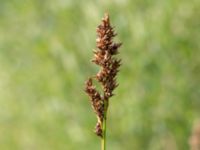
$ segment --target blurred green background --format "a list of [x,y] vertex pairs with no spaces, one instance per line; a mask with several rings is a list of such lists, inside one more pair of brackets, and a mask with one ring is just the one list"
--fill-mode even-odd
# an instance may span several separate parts
[[0,0],[0,150],[100,150],[100,139],[93,134],[96,118],[91,107],[87,96],[84,92],[84,83],[87,78],[97,72],[99,68],[90,62],[93,55],[92,50],[95,46],[96,28],[105,12],[109,12],[112,22],[118,34],[116,41],[122,41],[123,45],[120,50],[120,57],[123,62],[118,78],[119,86],[115,91],[115,96],[111,98],[108,117],[108,150],[189,150],[188,140],[194,120],[199,117],[200,109],[200,20],[200,0],[194,0],[98,0]]

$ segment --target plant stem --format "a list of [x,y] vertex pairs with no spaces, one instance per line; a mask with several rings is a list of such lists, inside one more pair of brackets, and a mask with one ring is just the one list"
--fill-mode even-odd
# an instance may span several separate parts
[[107,114],[108,102],[106,99],[104,102],[104,116],[103,120],[102,133],[103,131],[101,142],[101,150],[106,150],[106,126]]

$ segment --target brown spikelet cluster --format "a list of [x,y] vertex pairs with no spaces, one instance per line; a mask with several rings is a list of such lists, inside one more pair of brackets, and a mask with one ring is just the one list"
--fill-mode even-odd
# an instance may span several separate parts
[[[113,42],[113,38],[114,36],[115,38],[116,34],[113,29],[113,28],[110,24],[109,18],[108,14],[105,14],[104,18],[102,19],[102,23],[98,26],[96,31],[97,33],[96,46],[96,50],[94,50],[94,57],[92,60],[92,62],[101,67],[99,71],[95,76],[90,78],[86,81],[86,85],[85,90],[88,95],[89,95],[91,102],[93,108],[97,116],[98,121],[95,129],[95,133],[99,136],[102,136],[102,125],[105,112],[106,111],[107,111],[109,99],[113,95],[113,91],[118,85],[116,82],[116,76],[119,70],[121,60],[114,57],[118,53],[118,49],[121,45],[121,43],[115,43]],[[100,94],[96,89],[91,80],[96,79],[102,86],[103,94]]]

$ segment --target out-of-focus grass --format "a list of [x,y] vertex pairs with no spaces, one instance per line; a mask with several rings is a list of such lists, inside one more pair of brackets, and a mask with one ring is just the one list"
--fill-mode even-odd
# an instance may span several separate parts
[[0,122],[0,150],[76,150],[80,149],[90,150],[99,149],[99,140],[92,132],[96,119],[89,104],[88,98],[83,91],[84,81],[91,73],[95,74],[99,68],[89,62],[92,56],[92,50],[95,46],[95,29],[104,13],[108,11],[118,34],[118,39],[123,42],[120,58],[124,61],[118,79],[120,86],[115,90],[116,96],[111,99],[108,121],[108,149],[113,150],[187,150],[190,131],[192,120],[198,117],[200,103],[199,99],[200,95],[200,30],[199,11],[200,1],[196,0],[170,0],[166,1],[156,0],[152,1],[130,0],[121,0],[99,1],[90,0],[86,1],[70,0],[42,0],[0,0]]

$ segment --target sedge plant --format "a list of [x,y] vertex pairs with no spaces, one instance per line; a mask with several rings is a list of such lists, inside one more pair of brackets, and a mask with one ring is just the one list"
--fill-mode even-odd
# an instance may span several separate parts
[[[119,71],[119,68],[121,64],[121,60],[115,57],[118,53],[118,48],[123,44],[121,43],[117,43],[113,42],[113,38],[117,35],[114,31],[114,30],[110,23],[109,16],[108,14],[105,14],[104,18],[103,18],[101,23],[97,28],[96,33],[97,31],[96,47],[97,48],[93,51],[94,55],[92,62],[101,67],[98,73],[87,80],[85,86],[85,91],[89,96],[91,104],[95,113],[96,113],[97,119],[97,123],[95,129],[95,134],[101,138],[101,150],[106,150],[106,130],[107,112],[109,104],[109,100],[113,95],[113,91],[118,85],[116,81],[116,76]],[[101,84],[102,89],[101,93],[97,90],[96,86],[93,84],[93,80],[97,80],[96,81]]]

